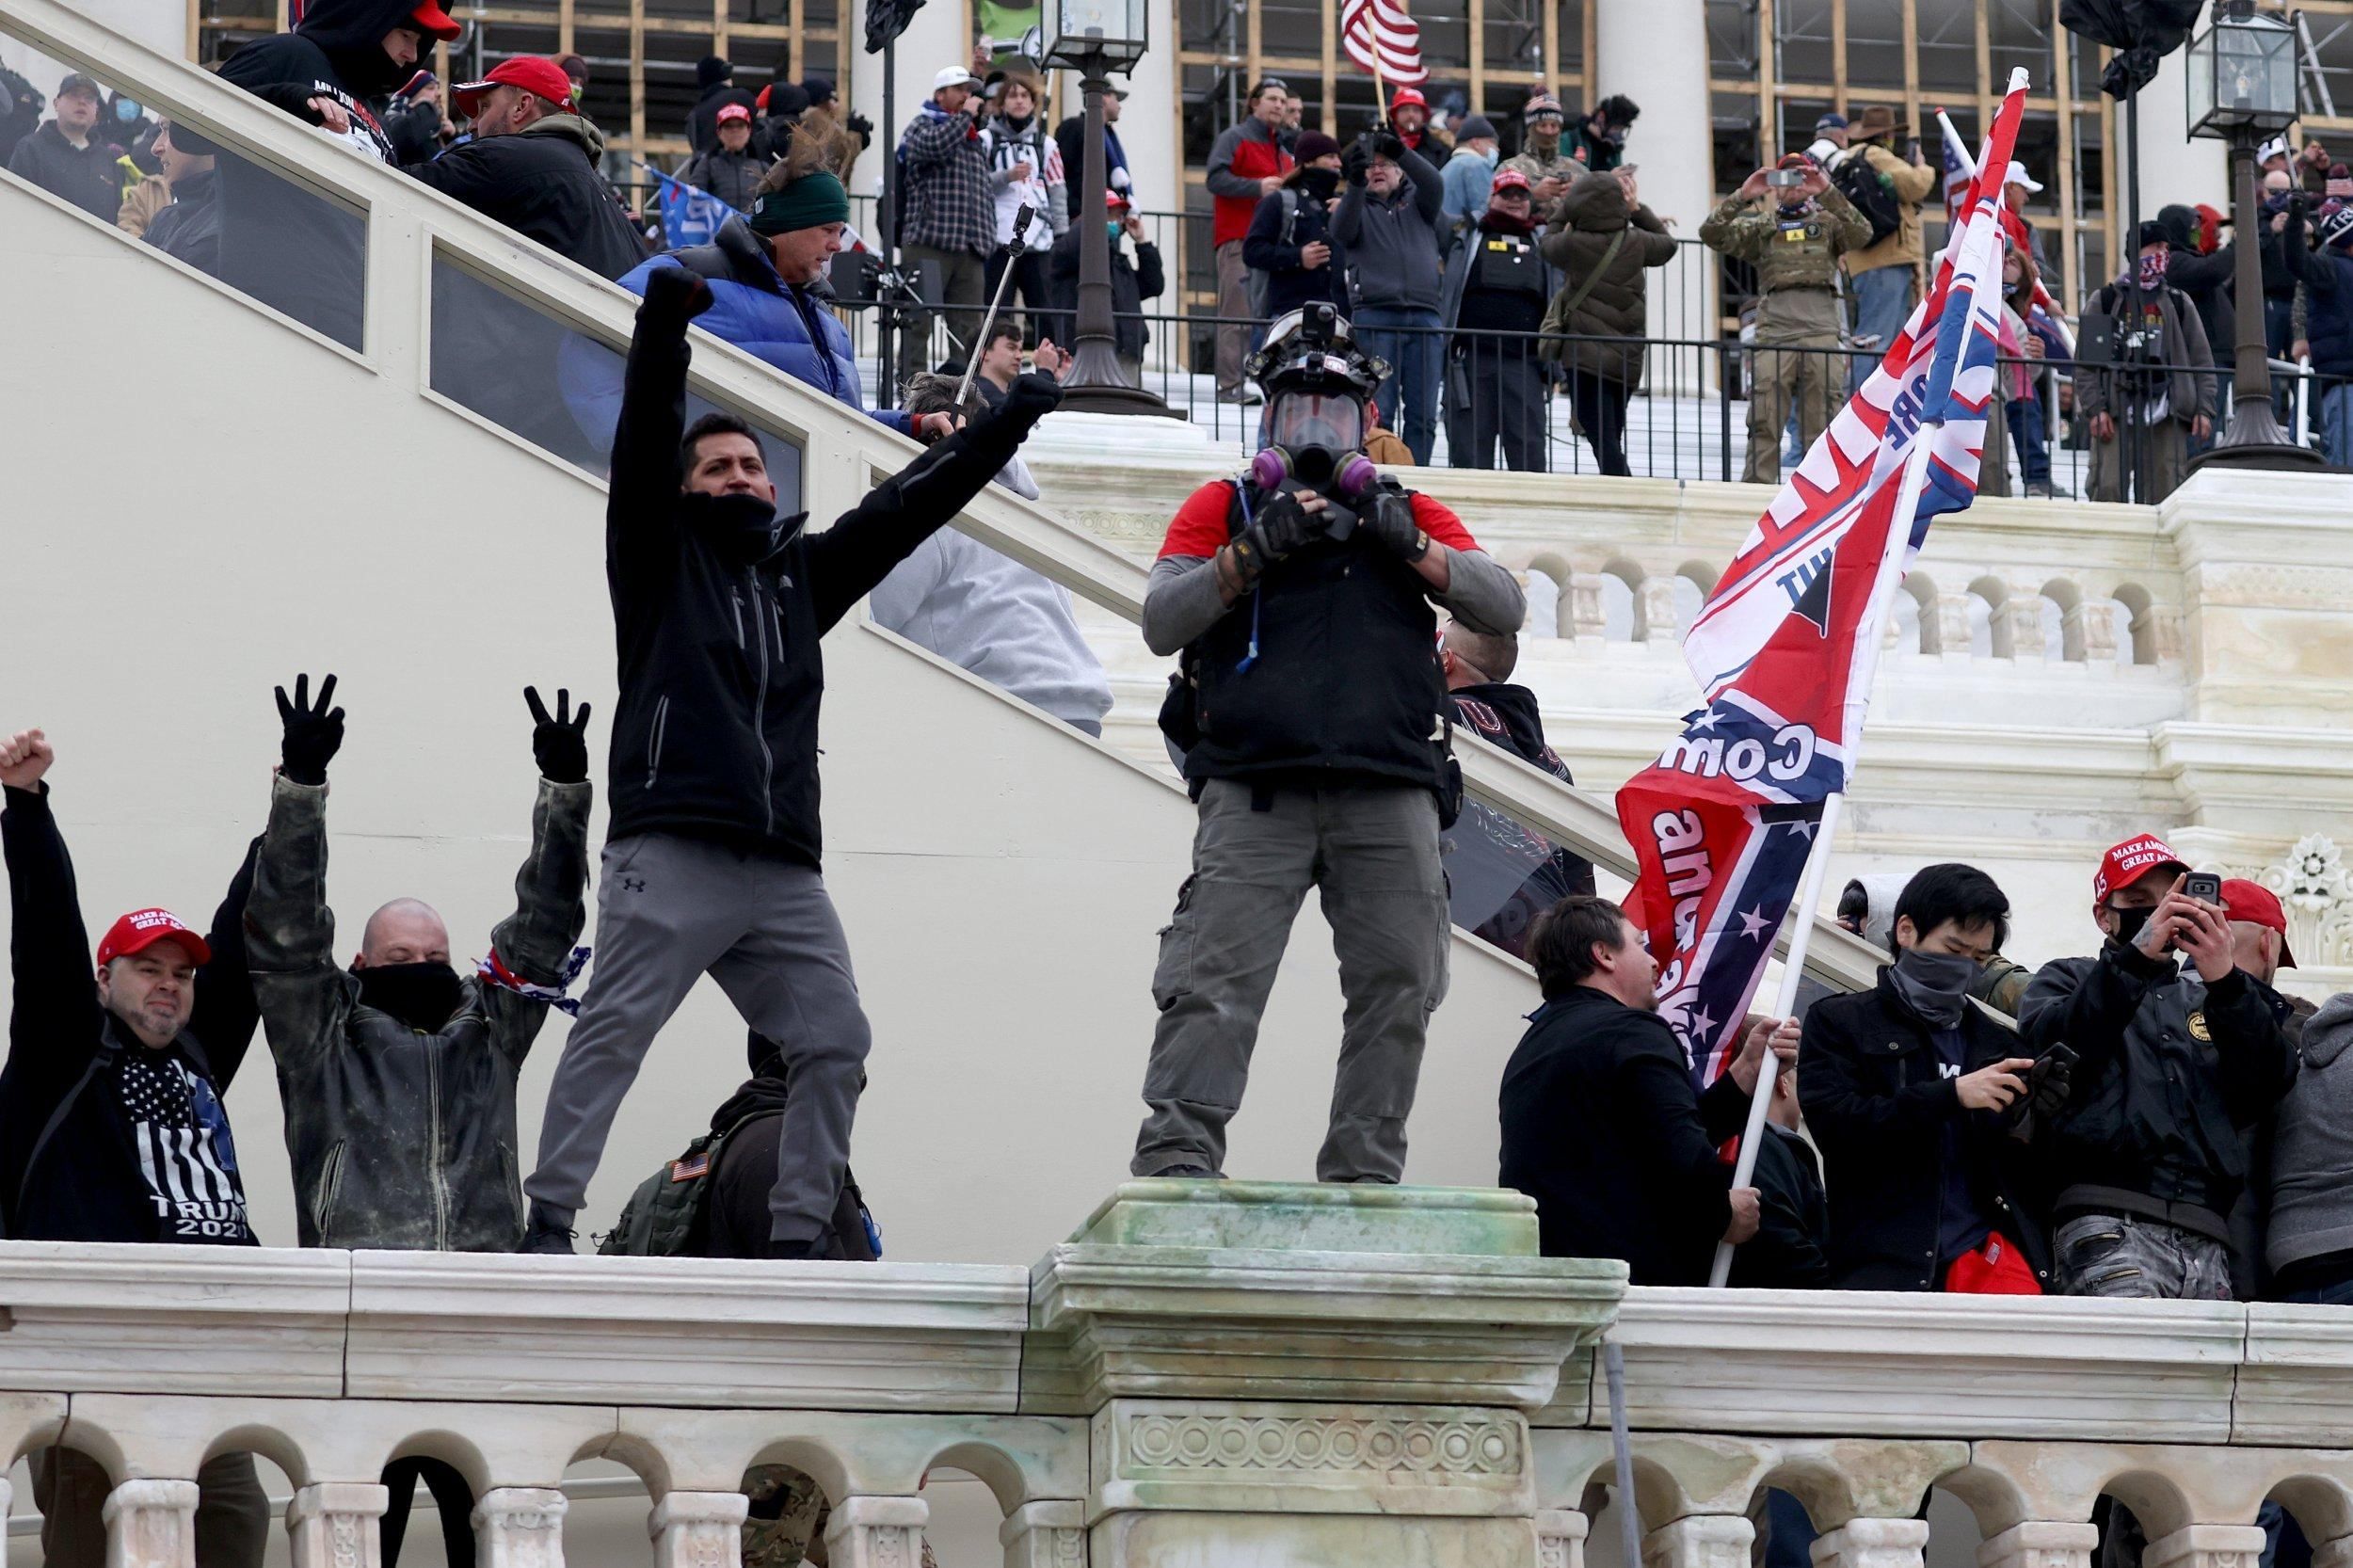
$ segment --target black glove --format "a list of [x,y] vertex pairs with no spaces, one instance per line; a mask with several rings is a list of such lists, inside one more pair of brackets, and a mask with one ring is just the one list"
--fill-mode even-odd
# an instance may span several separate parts
[[559,688],[556,712],[552,719],[536,687],[526,686],[524,695],[536,726],[533,737],[534,753],[542,777],[558,784],[583,783],[587,779],[588,760],[584,735],[592,706],[584,700],[574,714],[569,708],[568,689]]
[[1370,504],[1360,512],[1361,524],[1375,541],[1408,562],[1419,562],[1427,553],[1430,541],[1415,519],[1410,498],[1401,493],[1385,491],[1376,494]]
[[844,127],[851,134],[859,138],[862,143],[871,144],[874,128],[871,120],[861,114],[852,113],[844,122]]
[[996,417],[1011,421],[1024,436],[1040,419],[1059,406],[1062,399],[1061,388],[1051,376],[1033,371],[1019,376],[1008,390]]
[[708,283],[696,273],[682,265],[652,269],[646,277],[643,313],[649,313],[658,318],[683,321],[692,319],[709,308],[714,299]]
[[1269,567],[1321,536],[1326,524],[1322,514],[1311,514],[1288,491],[1268,499],[1233,542],[1236,564],[1245,583],[1254,582]]
[[1366,184],[1371,155],[1361,138],[1348,146],[1343,154],[1342,173],[1347,184],[1353,186],[1363,187]]
[[344,739],[344,711],[340,707],[328,711],[338,679],[329,673],[321,683],[315,707],[310,704],[307,674],[298,677],[292,701],[281,685],[274,690],[282,726],[280,772],[289,779],[313,788],[325,785],[327,766],[339,750]]
[[1389,131],[1383,131],[1375,136],[1372,152],[1379,156],[1394,161],[1401,161],[1405,151],[1405,145],[1400,136]]
[[2078,1054],[2061,1043],[2053,1047],[2038,1060],[2027,1075],[2027,1091],[2018,1103],[2040,1123],[2046,1122],[2065,1106],[2072,1092],[2072,1071]]

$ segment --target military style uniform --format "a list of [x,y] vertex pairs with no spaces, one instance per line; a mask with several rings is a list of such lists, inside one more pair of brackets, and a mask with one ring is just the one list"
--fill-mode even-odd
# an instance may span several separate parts
[[1847,365],[1837,355],[1818,352],[1841,347],[1837,291],[1838,257],[1869,245],[1870,225],[1834,186],[1797,209],[1750,202],[1734,196],[1720,203],[1699,230],[1701,241],[1716,251],[1755,266],[1759,295],[1755,324],[1755,368],[1749,407],[1749,444],[1744,477],[1748,482],[1776,484],[1780,478],[1779,447],[1793,397],[1798,401],[1801,444],[1808,449],[1832,419],[1849,386]]
[[[1559,140],[1552,156],[1540,155],[1531,140],[1528,145],[1528,150],[1504,161],[1499,167],[1506,169],[1515,169],[1525,174],[1533,185],[1548,178],[1559,180],[1565,188],[1589,170],[1585,164],[1570,155],[1565,136]],[[1548,216],[1540,208],[1536,215],[1541,222]]]

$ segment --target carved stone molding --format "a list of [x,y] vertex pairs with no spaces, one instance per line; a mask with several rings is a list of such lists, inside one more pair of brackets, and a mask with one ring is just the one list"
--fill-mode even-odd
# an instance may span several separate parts
[[1522,1432],[1516,1420],[1484,1412],[1445,1422],[1392,1417],[1305,1417],[1142,1414],[1130,1416],[1125,1435],[1126,1452],[1135,1464],[1155,1469],[1401,1471],[1436,1475],[1518,1475],[1524,1464]]
[[382,1483],[316,1483],[296,1490],[285,1516],[293,1568],[378,1568],[380,1561],[380,1520],[389,1508],[389,1491]]
[[1004,1568],[1088,1568],[1088,1546],[1084,1504],[1077,1500],[1053,1499],[1030,1502],[1015,1510],[1000,1526],[999,1538],[1005,1550]]
[[824,1536],[833,1568],[920,1568],[923,1553],[923,1528],[928,1520],[928,1506],[921,1497],[852,1496],[835,1505]]
[[472,1514],[482,1568],[564,1568],[562,1528],[568,1501],[560,1490],[546,1488],[492,1488],[483,1494]]
[[132,1480],[116,1486],[102,1505],[102,1518],[109,1536],[107,1558],[109,1568],[195,1568],[194,1523],[200,1490],[194,1481],[171,1480]]
[[1534,1517],[1538,1552],[1536,1568],[1584,1568],[1584,1549],[1591,1523],[1586,1515],[1575,1510],[1549,1509],[1538,1511]]
[[743,1526],[748,1512],[749,1498],[741,1492],[714,1493],[674,1491],[665,1494],[650,1512],[648,1529],[654,1545],[656,1568],[734,1568],[743,1552]]
[[2099,1543],[2098,1528],[2086,1522],[2026,1521],[2012,1527],[1983,1542],[1977,1552],[1978,1568],[2089,1568],[2091,1554]]

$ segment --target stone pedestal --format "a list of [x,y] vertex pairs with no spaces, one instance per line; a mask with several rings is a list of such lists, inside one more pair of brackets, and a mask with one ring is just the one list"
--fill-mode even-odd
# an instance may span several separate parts
[[[1091,1568],[1199,1568],[1205,1564],[1380,1563],[1385,1568],[1526,1568],[1536,1560],[1535,1484],[1527,1416],[1554,1397],[1563,1364],[1589,1349],[1624,1289],[1620,1265],[1538,1257],[1533,1205],[1520,1194],[1488,1191],[1153,1180],[1128,1183],[1033,1272],[1032,1352],[1024,1359],[1025,1399],[1089,1417],[1092,1492],[1084,1507]],[[1018,1568],[1042,1566],[1033,1528]]]
[[485,1491],[472,1514],[481,1568],[564,1568],[562,1526],[568,1499],[557,1489],[503,1487]]
[[1581,1512],[1575,1510],[1539,1510],[1534,1517],[1537,1544],[1537,1568],[1584,1568],[1584,1549],[1590,1528],[1590,1520]]
[[1004,1568],[1087,1568],[1085,1504],[1075,1500],[1048,1500],[1025,1504],[1011,1512],[1000,1527],[1000,1540],[1004,1548]]
[[133,1480],[117,1486],[102,1506],[102,1518],[107,1532],[107,1568],[195,1568],[194,1519],[200,1490],[193,1480]]
[[1726,1514],[1695,1514],[1677,1519],[1650,1532],[1642,1542],[1643,1568],[1749,1568],[1754,1527],[1746,1516]]
[[852,1496],[835,1505],[824,1535],[831,1568],[918,1568],[922,1557],[923,1528],[928,1519],[928,1506],[920,1497]]
[[653,1543],[656,1568],[733,1568],[742,1553],[742,1528],[747,1515],[749,1499],[741,1492],[718,1493],[675,1491],[665,1494],[650,1512],[648,1529]]
[[285,1519],[293,1568],[380,1568],[380,1521],[388,1510],[390,1491],[382,1484],[351,1482],[312,1484],[297,1490],[291,1502]]
[[2192,1524],[2169,1535],[2148,1542],[2142,1556],[2142,1568],[2255,1568],[2266,1543],[2265,1532],[2258,1526]]
[[1983,1542],[1977,1549],[1977,1568],[2089,1568],[2090,1557],[2098,1543],[2098,1528],[2090,1523],[2028,1521],[2016,1525]]
[[1857,1517],[1842,1527],[1819,1535],[1809,1549],[1815,1568],[1922,1568],[1923,1554],[1929,1532],[1926,1520],[1912,1518],[1895,1519]]

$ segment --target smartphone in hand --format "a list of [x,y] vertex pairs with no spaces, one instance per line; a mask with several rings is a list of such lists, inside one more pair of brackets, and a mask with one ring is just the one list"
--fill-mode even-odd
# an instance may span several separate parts
[[2190,872],[2185,876],[2182,889],[2185,896],[2218,907],[2222,906],[2221,878],[2217,873]]

